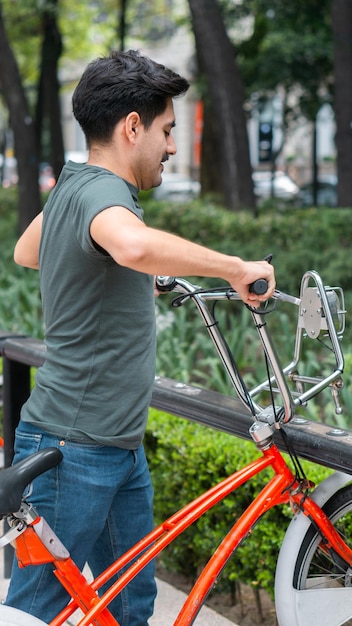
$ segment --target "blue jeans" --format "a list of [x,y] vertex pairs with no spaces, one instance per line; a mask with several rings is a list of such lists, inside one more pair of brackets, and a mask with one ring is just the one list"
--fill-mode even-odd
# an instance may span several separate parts
[[[143,447],[135,451],[99,445],[81,444],[57,438],[41,431],[32,425],[20,422],[16,434],[14,463],[40,449],[51,446],[59,447],[64,456],[61,464],[33,480],[33,491],[29,499],[39,514],[43,516],[68,550],[76,564],[82,569],[87,561],[95,577],[153,528],[152,502],[153,492],[148,468]],[[23,610],[49,623],[68,602],[68,595],[54,575],[52,565],[30,566],[20,569],[15,558],[6,604]],[[121,626],[148,626],[148,618],[152,615],[156,589],[154,575],[154,564],[150,563],[108,607]]]

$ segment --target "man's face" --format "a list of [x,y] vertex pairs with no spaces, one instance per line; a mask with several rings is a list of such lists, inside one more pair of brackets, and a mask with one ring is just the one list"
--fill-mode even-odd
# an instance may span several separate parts
[[142,131],[138,145],[139,152],[136,155],[136,176],[139,188],[147,190],[160,185],[162,181],[163,162],[167,161],[170,156],[176,154],[176,147],[174,139],[172,135],[172,130],[175,125],[175,118],[173,104],[170,98],[165,111],[160,115],[155,118],[150,127]]

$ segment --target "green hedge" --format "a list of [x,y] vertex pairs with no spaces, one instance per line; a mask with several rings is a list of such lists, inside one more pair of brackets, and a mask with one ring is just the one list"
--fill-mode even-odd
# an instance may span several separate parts
[[[187,503],[218,482],[256,458],[260,454],[252,442],[245,440],[151,409],[145,440],[145,444],[155,491],[155,517],[158,524]],[[220,503],[183,533],[162,555],[162,563],[167,569],[180,572],[187,577],[194,578],[239,516],[265,484],[271,474],[269,470],[254,478]],[[266,514],[230,561],[219,581],[218,589],[229,591],[236,581],[260,586],[272,594],[276,561],[285,530],[292,517],[290,507],[286,505],[274,509]],[[318,483],[332,471],[304,461],[303,465],[310,479]]]
[[[262,258],[270,252],[274,254],[274,261],[278,288],[294,294],[298,292],[302,274],[308,269],[315,269],[320,273],[325,284],[342,286],[346,293],[347,302],[352,304],[352,264],[350,260],[350,234],[352,230],[352,209],[290,209],[282,212],[267,204],[256,219],[250,212],[229,212],[206,198],[186,204],[158,202],[147,196],[141,201],[145,209],[145,222],[157,228],[169,231],[223,252],[238,255],[248,260]],[[8,315],[10,324],[17,328],[21,320],[25,319],[25,330],[43,333],[38,321],[38,281],[35,273],[18,268],[13,263],[12,255],[17,225],[16,192],[11,190],[0,190],[0,217],[1,221],[0,244],[1,248],[0,259],[0,325],[4,324]],[[25,310],[26,301],[19,308],[15,284],[17,278],[24,283],[19,288],[19,303],[28,298],[28,310],[34,312],[35,318],[31,323]],[[30,289],[31,297],[24,293],[26,284]]]
[[41,337],[43,333],[41,306],[39,291],[39,276],[38,272],[17,266],[13,259],[13,251],[17,236],[17,226],[18,222],[16,189],[0,190],[0,218],[1,222],[0,237],[0,328],[14,333],[25,334]]
[[318,271],[322,276],[325,284],[340,285],[345,289],[352,289],[352,265],[350,258],[352,223],[352,209],[291,209],[284,212],[268,207],[255,219],[250,212],[230,212],[205,199],[188,204],[168,204],[150,200],[145,203],[145,221],[155,227],[177,233],[187,238],[229,254],[239,255],[248,260],[262,258],[269,253],[273,253],[278,286],[281,290],[295,293],[299,288],[301,276],[308,269]]

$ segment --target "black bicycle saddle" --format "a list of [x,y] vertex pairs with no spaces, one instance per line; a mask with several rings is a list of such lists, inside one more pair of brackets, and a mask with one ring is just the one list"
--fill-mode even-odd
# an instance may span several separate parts
[[41,450],[27,457],[14,465],[0,471],[0,517],[19,510],[23,493],[25,489],[37,476],[59,464],[63,457],[62,453],[58,448],[50,447]]

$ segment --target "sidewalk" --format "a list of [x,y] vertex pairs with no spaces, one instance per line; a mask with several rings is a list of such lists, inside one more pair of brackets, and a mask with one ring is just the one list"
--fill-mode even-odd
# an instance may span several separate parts
[[[163,581],[157,579],[158,593],[155,606],[155,614],[149,621],[150,626],[172,626],[182,605],[186,598],[185,594]],[[196,626],[236,626],[235,623],[222,616],[213,610],[207,607],[203,607],[200,612],[196,620]]]
[[[176,617],[186,598],[184,593],[176,589],[166,582],[157,579],[158,594],[155,606],[155,614],[149,621],[149,626],[172,626]],[[211,609],[203,606],[196,621],[197,626],[237,626],[233,622],[223,617]],[[3,577],[3,553],[0,556],[0,602],[5,598],[7,591],[9,581]],[[74,616],[69,623],[72,626],[77,624],[79,620],[79,616]]]

